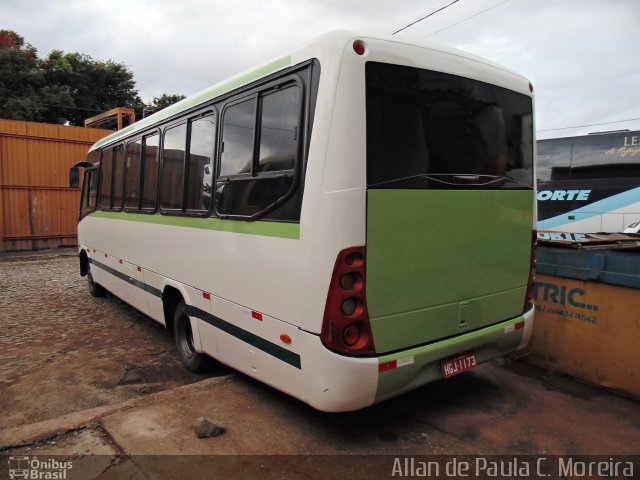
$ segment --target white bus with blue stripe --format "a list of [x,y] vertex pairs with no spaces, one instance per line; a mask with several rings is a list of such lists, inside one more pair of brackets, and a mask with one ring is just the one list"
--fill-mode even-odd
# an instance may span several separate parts
[[604,232],[621,233],[630,225],[640,220],[640,131],[622,131],[537,141],[538,229],[544,230],[587,233]]

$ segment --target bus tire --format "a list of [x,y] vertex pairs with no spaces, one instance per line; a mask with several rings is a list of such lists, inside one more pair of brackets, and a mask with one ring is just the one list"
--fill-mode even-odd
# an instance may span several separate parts
[[105,295],[106,291],[104,287],[94,281],[92,275],[90,267],[87,273],[87,280],[90,293],[92,297],[101,297]]
[[173,324],[174,328],[174,337],[176,348],[182,364],[188,370],[195,373],[203,372],[210,368],[212,361],[207,355],[199,353],[195,351],[190,319],[186,312],[186,305],[184,300],[180,300],[177,305],[175,311]]

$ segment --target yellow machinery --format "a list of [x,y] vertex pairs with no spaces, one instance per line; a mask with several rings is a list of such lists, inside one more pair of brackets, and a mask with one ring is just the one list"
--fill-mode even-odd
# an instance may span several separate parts
[[117,123],[117,131],[135,122],[135,114],[133,108],[123,107],[119,107],[100,114],[85,120],[85,127],[94,128],[110,128],[106,125],[112,124],[115,120]]

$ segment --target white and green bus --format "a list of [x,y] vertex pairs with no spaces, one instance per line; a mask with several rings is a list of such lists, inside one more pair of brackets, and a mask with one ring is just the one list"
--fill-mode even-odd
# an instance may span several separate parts
[[277,60],[209,88],[99,141],[88,151],[78,229],[81,274],[87,276],[93,296],[108,290],[173,332],[179,356],[186,368],[199,372],[215,359],[326,412],[360,409],[523,348],[531,334],[533,315],[532,295],[534,256],[534,147],[532,89],[527,79],[487,60],[441,46],[334,31]]

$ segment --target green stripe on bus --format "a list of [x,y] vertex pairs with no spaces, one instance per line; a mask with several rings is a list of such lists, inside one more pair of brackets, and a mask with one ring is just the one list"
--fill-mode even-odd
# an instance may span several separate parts
[[209,217],[209,218],[154,214],[147,214],[123,212],[97,211],[90,214],[91,217],[115,219],[129,221],[201,229],[243,234],[281,238],[298,240],[300,236],[300,225],[295,223],[257,221],[229,220]]
[[296,368],[301,369],[300,356],[297,354],[258,336],[237,326],[223,320],[194,306],[187,306],[186,311],[187,315],[196,317],[234,337],[259,349],[270,355],[275,357]]
[[291,56],[287,55],[270,63],[256,69],[250,71],[238,77],[220,85],[211,87],[193,95],[180,102],[170,106],[153,115],[136,122],[132,125],[102,139],[95,144],[94,149],[123,138],[142,130],[147,127],[157,124],[173,116],[212,99],[227,92],[291,65]]
[[89,262],[94,265],[103,270],[149,293],[159,298],[163,297],[162,296],[162,292],[159,290],[145,283],[135,279],[92,258],[89,258]]
[[[262,351],[296,368],[301,369],[301,361],[299,355],[243,329],[209,313],[191,305],[187,305],[186,313],[190,316],[195,317]],[[159,290],[145,283],[135,279],[94,259],[90,258],[89,262],[104,271],[161,299],[163,293]]]

